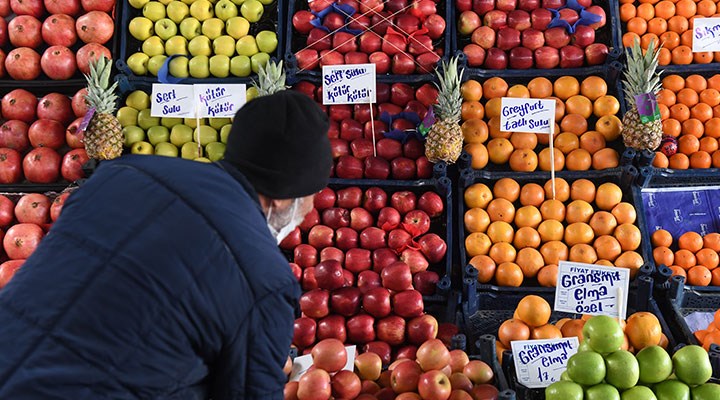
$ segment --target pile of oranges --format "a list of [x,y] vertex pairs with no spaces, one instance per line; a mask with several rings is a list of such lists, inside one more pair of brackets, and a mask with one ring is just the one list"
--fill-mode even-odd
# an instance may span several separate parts
[[622,42],[625,47],[632,47],[635,40],[639,41],[643,49],[647,49],[652,40],[663,44],[659,56],[659,65],[671,65],[705,64],[720,61],[720,52],[692,52],[693,22],[695,18],[712,17],[719,17],[717,0],[641,0],[637,3],[633,0],[621,0],[620,17],[625,26]]
[[547,181],[543,186],[533,183],[520,184],[512,178],[503,178],[496,181],[492,189],[483,183],[476,183],[465,189],[464,199],[467,210],[464,215],[464,224],[466,232],[465,247],[469,263],[478,271],[478,282],[488,283],[494,280],[498,286],[520,287],[526,279],[535,279],[541,286],[556,287],[558,263],[565,260],[584,263],[629,268],[633,277],[644,262],[643,257],[636,251],[641,245],[641,232],[635,224],[636,211],[633,205],[623,201],[623,192],[619,186],[610,182],[597,185],[586,179],[577,179],[570,184],[562,178],[555,179],[556,195],[553,200],[551,181]]
[[718,139],[720,138],[720,74],[715,75],[708,79],[700,75],[694,74],[684,78],[679,75],[669,75],[664,77],[662,81],[663,87],[657,96],[663,127],[664,135],[672,136],[677,138],[678,146],[677,152],[669,157],[657,151],[653,166],[660,168],[666,168],[679,169],[720,167],[720,155]]
[[[490,162],[496,165],[509,165],[510,170],[528,172],[537,170],[550,171],[553,162],[556,170],[599,170],[618,167],[619,155],[616,150],[606,147],[606,143],[618,139],[622,126],[621,120],[616,116],[620,110],[620,104],[617,98],[608,94],[608,85],[602,77],[590,76],[580,81],[576,77],[562,76],[553,82],[543,77],[532,79],[526,85],[520,84],[510,85],[501,77],[493,77],[481,83],[475,80],[465,81],[461,88],[463,98],[462,111],[462,129],[466,145],[465,149],[472,157],[472,169],[484,169]],[[505,132],[500,129],[501,97],[554,99],[556,103],[554,146],[554,155],[549,150],[549,135],[531,133]],[[593,127],[588,120],[595,121]]]
[[713,344],[720,344],[720,310],[717,310],[714,315],[714,320],[708,325],[706,329],[700,330],[694,332],[695,337],[705,350],[709,350],[710,346]]
[[720,249],[720,233],[709,233],[703,236],[696,232],[688,231],[680,236],[675,244],[671,234],[666,230],[661,229],[654,231],[651,237],[653,248],[653,257],[656,265],[666,265],[672,270],[673,274],[685,277],[687,285],[700,286],[720,286],[720,258],[717,253]]
[[[585,323],[591,316],[586,314],[579,319],[563,318],[554,323],[550,323],[552,312],[550,304],[544,298],[534,295],[527,295],[519,302],[515,310],[513,318],[503,322],[498,329],[496,347],[499,358],[503,351],[511,348],[510,342],[519,340],[540,339],[557,339],[567,337],[577,337],[581,343],[583,338],[582,330]],[[656,316],[648,312],[636,312],[628,317],[627,321],[620,321],[625,334],[625,339],[622,349],[635,353],[646,347],[657,345],[667,348],[668,340],[662,330],[660,322]]]

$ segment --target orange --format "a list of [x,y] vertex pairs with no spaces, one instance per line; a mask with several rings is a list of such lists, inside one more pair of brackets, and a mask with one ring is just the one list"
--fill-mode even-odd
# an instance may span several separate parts
[[542,216],[540,212],[537,207],[533,206],[524,206],[516,211],[515,222],[516,227],[528,227],[537,228],[542,221]]
[[712,270],[716,268],[720,262],[717,251],[711,250],[713,249],[703,248],[696,253],[697,264],[704,266],[710,270]]
[[698,137],[702,136],[704,131],[704,127],[703,123],[699,120],[694,118],[690,118],[682,123],[681,131],[683,135],[691,135],[697,138]]
[[523,85],[517,84],[509,88],[506,97],[517,98],[530,98],[530,93],[527,87]]
[[714,286],[720,286],[720,268],[716,268],[712,270],[711,271],[712,278],[711,282],[711,285]]
[[465,189],[464,196],[465,205],[470,208],[480,207],[479,208],[485,209],[490,202],[493,198],[492,192],[488,186],[481,183],[477,183],[472,185]]
[[588,222],[591,227],[596,235],[611,235],[614,231],[618,224],[617,220],[615,218],[611,213],[604,211],[598,211],[593,214],[589,222]]
[[[650,31],[650,27],[648,24],[648,32],[641,36],[641,47],[644,51],[645,50],[649,49],[651,43],[655,48],[659,42],[658,34],[654,33]],[[658,29],[657,27],[654,29]]]
[[540,151],[538,158],[538,167],[543,171],[550,171],[554,163],[554,168],[557,172],[563,169],[565,165],[565,158],[563,154],[559,149],[553,148],[553,152],[554,156],[552,161],[549,148],[545,148]]
[[548,324],[532,329],[531,334],[531,339],[535,340],[546,339],[562,339],[562,333],[558,327]]
[[638,351],[650,346],[655,346],[659,344],[662,336],[662,329],[659,321],[657,317],[651,313],[647,312],[637,312],[629,317],[624,330],[633,348]]
[[522,270],[525,277],[530,278],[535,278],[540,269],[545,266],[544,260],[540,252],[534,248],[526,247],[518,251],[515,262]]
[[491,247],[492,243],[490,239],[486,234],[478,232],[474,232],[467,236],[465,240],[465,245],[468,256],[473,257],[479,255],[484,255],[488,254]]
[[720,251],[720,233],[707,233],[703,238],[703,242],[704,248],[708,248],[713,250],[717,252],[718,251]]
[[672,63],[678,65],[688,65],[692,63],[693,59],[693,54],[690,46],[686,45],[682,45],[675,48],[671,51],[672,59]]
[[563,324],[561,328],[561,332],[565,338],[572,337],[577,337],[580,342],[583,340],[583,335],[582,331],[585,323],[585,321],[581,320],[570,320]]
[[570,198],[573,200],[583,200],[589,203],[595,202],[596,192],[596,188],[594,184],[590,180],[584,179],[576,179],[572,184],[570,188]]
[[[542,216],[544,220],[554,220],[562,222],[565,218],[566,210],[565,205],[560,201],[556,199],[548,199],[543,202],[540,207],[540,211]],[[557,193],[557,186],[556,188],[556,195]]]
[[506,199],[502,198],[496,198],[491,201],[488,205],[486,211],[487,211],[491,221],[503,221],[509,223],[513,221],[515,214],[515,209],[512,203]]
[[493,221],[488,227],[486,233],[490,239],[494,243],[498,243],[503,242],[512,243],[514,236],[514,230],[512,226],[508,223],[503,221]]
[[463,134],[465,143],[484,143],[488,138],[488,127],[485,121],[480,118],[475,119],[471,119],[467,120],[463,123],[461,127]]
[[587,123],[587,118],[579,114],[568,113],[561,121],[560,125],[562,132],[571,132],[579,136],[580,135],[587,131],[588,126]]
[[501,97],[497,97],[489,100],[485,103],[485,114],[487,118],[497,118],[499,119],[501,115],[501,111],[502,99]]
[[679,121],[682,122],[690,118],[690,109],[686,105],[679,103],[670,107],[670,117]]
[[713,168],[720,168],[720,150],[713,152],[713,154],[711,156],[712,160],[712,164]]
[[[663,47],[659,49],[658,58],[658,64],[662,66],[670,65],[672,61],[672,56],[671,51],[667,48]],[[663,39],[661,38],[661,43]]]
[[572,171],[585,171],[590,169],[592,165],[592,155],[587,151],[583,149],[574,150],[566,156],[566,162],[567,170]]
[[691,251],[684,249],[682,249],[675,252],[674,261],[675,265],[677,265],[687,270],[697,264],[695,255]]
[[637,11],[635,6],[631,3],[625,3],[627,4],[622,4],[620,7],[620,14],[621,22],[626,22],[637,15]]
[[541,246],[540,251],[546,264],[554,264],[558,265],[559,261],[564,261],[568,260],[569,253],[568,246],[564,242],[560,241],[550,241],[545,243]]
[[495,138],[490,140],[487,144],[487,148],[490,160],[492,162],[495,164],[500,165],[507,163],[514,149],[510,141],[504,138]]
[[672,75],[668,75],[663,78],[662,81],[663,88],[670,90],[676,93],[685,88],[685,80],[679,75],[674,74]]
[[506,132],[501,130],[500,123],[500,117],[491,117],[487,123],[489,133],[489,137],[494,139],[498,138],[505,139],[509,139],[512,134],[511,132]]
[[537,275],[537,279],[539,284],[544,287],[556,287],[557,282],[558,266],[556,265],[547,265],[541,269]]
[[508,89],[508,85],[506,81],[499,77],[492,77],[484,82],[482,86],[483,95],[486,99],[490,99],[498,97],[502,97],[506,95]]
[[688,106],[689,108],[693,106],[699,102],[699,97],[698,93],[694,90],[689,88],[684,88],[677,93],[677,101]]
[[608,235],[599,236],[594,242],[593,246],[599,258],[611,261],[613,261],[622,254],[622,249],[619,242],[612,236]]
[[590,154],[594,154],[598,151],[606,147],[606,141],[603,135],[596,131],[586,131],[580,138],[580,148],[587,150]]
[[620,135],[622,128],[622,122],[617,116],[613,115],[607,115],[598,119],[595,126],[595,130],[601,133],[605,138],[607,142],[612,141],[617,139]]
[[[570,186],[565,179],[561,178],[554,178],[555,189],[554,198],[559,201],[563,202],[567,201],[570,197]],[[546,197],[552,199],[553,195],[552,186],[553,180],[548,180],[544,186]]]
[[461,93],[463,100],[468,101],[479,101],[482,97],[482,85],[475,80],[472,79],[465,82],[461,85]]
[[488,152],[486,146],[481,143],[469,143],[463,148],[471,157],[471,168],[476,169],[483,169],[488,163],[489,157]]
[[641,241],[641,233],[638,227],[632,224],[625,223],[627,224],[622,224],[617,227],[614,233],[615,238],[620,242],[623,251],[633,251],[637,249],[640,245]]
[[472,266],[478,271],[478,276],[477,280],[481,283],[486,283],[490,282],[493,278],[495,274],[496,267],[495,262],[488,256],[484,255],[480,255],[472,258],[469,263]]
[[624,251],[614,262],[615,266],[621,268],[626,268],[630,270],[630,276],[634,278],[638,271],[642,266],[644,261],[641,255],[634,251]]
[[595,100],[593,107],[593,112],[596,117],[601,117],[607,115],[616,115],[620,110],[620,104],[618,100],[613,96],[605,95]]
[[538,77],[533,79],[528,83],[527,87],[532,98],[546,98],[552,96],[553,87],[552,83],[549,79],[542,77]]
[[689,165],[689,160],[688,156],[682,153],[677,153],[669,157],[669,168],[674,169],[688,169]]
[[545,196],[544,189],[539,184],[535,183],[528,183],[521,188],[520,195],[519,199],[521,204],[525,206],[530,205],[538,207],[545,201]]
[[681,35],[689,29],[689,24],[688,19],[680,15],[676,15],[668,19],[668,29]]
[[668,28],[668,25],[666,19],[656,17],[648,21],[648,34],[645,35],[651,34],[655,36],[651,39],[647,39],[650,41],[655,40],[655,47],[660,41],[658,36],[666,32]]
[[695,286],[707,286],[711,284],[712,278],[712,274],[709,269],[704,266],[698,265],[691,268],[687,271],[687,284]]
[[711,106],[704,103],[700,103],[695,105],[695,106],[691,108],[691,117],[700,120],[703,124],[709,120],[713,117],[713,111]]
[[533,150],[537,145],[537,134],[531,133],[513,132],[510,137],[510,140],[513,145],[515,149],[526,149]]
[[655,247],[653,250],[653,259],[657,265],[664,265],[669,266],[674,265],[674,254],[671,249],[667,247],[662,246],[660,247]]
[[569,132],[564,132],[558,135],[557,135],[554,141],[554,148],[560,151],[564,154],[568,154],[572,151],[580,147],[580,141],[578,137],[575,133]]
[[521,249],[526,247],[530,247],[535,248],[539,247],[542,242],[541,237],[537,230],[531,227],[522,227],[515,232],[515,236],[513,242],[513,244],[516,248]]
[[645,21],[649,21],[650,19],[654,18],[655,14],[655,10],[653,5],[648,3],[643,3],[639,5],[638,5],[636,10],[637,14],[637,16],[645,20]]
[[669,118],[670,116],[670,112],[669,107],[663,104],[658,104],[658,108],[660,113],[661,120],[665,120]]
[[592,206],[587,202],[583,200],[575,200],[566,206],[566,222],[570,224],[577,222],[581,222],[588,223],[593,215],[594,211]]
[[573,223],[567,226],[565,230],[564,240],[567,245],[570,246],[581,243],[584,244],[591,244],[594,238],[594,233],[589,225],[585,223],[581,222],[576,222],[578,223]]
[[602,210],[606,210],[607,211],[611,210],[618,204],[622,201],[622,197],[623,193],[619,186],[613,183],[607,182],[609,183],[604,183],[597,187],[596,192],[596,197],[595,202],[598,207]]
[[711,17],[717,12],[717,7],[714,1],[710,0],[702,0],[697,3],[697,14],[706,17]]
[[622,43],[624,47],[633,47],[634,43],[640,43],[640,37],[641,36],[634,32],[627,32],[623,34],[622,39]]
[[527,340],[530,338],[530,328],[525,323],[518,319],[511,319],[503,322],[498,329],[498,338],[503,345],[507,348],[510,348],[512,341]]
[[635,223],[637,215],[636,211],[633,205],[629,203],[625,202],[620,202],[610,211],[615,218],[619,224],[630,223]]
[[659,37],[664,49],[668,50],[668,56],[670,51],[680,45],[680,35],[676,32],[671,31],[667,31],[662,34]]
[[[670,268],[672,272],[672,276],[681,276],[687,278],[687,274],[685,270],[683,268],[674,265],[669,267]],[[714,273],[713,271],[713,275],[715,275]],[[720,273],[720,270],[716,270],[719,271]]]
[[564,227],[560,221],[556,220],[548,219],[550,220],[545,220],[538,225],[537,231],[542,241],[543,242],[554,241],[558,241],[563,239],[564,233]]
[[598,255],[593,247],[588,244],[576,244],[571,247],[569,255],[569,261],[576,262],[592,264],[598,260]]
[[714,117],[704,123],[704,134],[709,137],[712,137],[716,139],[720,138],[720,117]]
[[653,162],[652,166],[656,168],[667,168],[669,164],[668,158],[661,152],[655,152],[655,158]]
[[501,242],[495,244],[491,247],[488,255],[498,264],[501,264],[507,262],[514,262],[516,257],[517,253],[516,249],[509,243],[505,242]]
[[679,121],[675,119],[670,118],[666,119],[662,122],[663,129],[663,133],[670,136],[677,137],[681,134],[682,129],[682,125]]
[[608,89],[606,81],[604,79],[597,76],[589,76],[583,80],[580,87],[580,94],[585,97],[589,99],[590,101],[594,101],[600,97],[606,95]]
[[544,298],[534,295],[529,295],[521,299],[517,306],[515,311],[522,322],[532,328],[542,326],[548,323],[551,315],[552,310],[550,305]]
[[694,53],[693,54],[693,63],[698,64],[708,64],[713,62],[714,60],[714,53],[712,52],[696,52]]
[[678,239],[678,247],[681,249],[685,249],[695,253],[702,249],[704,244],[702,236],[698,232],[689,231],[682,234]]
[[720,344],[720,331],[715,331],[711,332],[708,332],[704,337],[702,344],[703,348],[707,351],[709,351],[712,344]]
[[709,153],[702,151],[697,151],[690,156],[689,160],[691,168],[695,169],[712,168],[712,159]]
[[700,92],[699,98],[701,102],[710,106],[713,107],[720,104],[720,91],[712,88],[706,88]]
[[647,21],[640,17],[634,17],[627,21],[626,27],[628,31],[636,34],[641,36],[647,32]]
[[720,91],[720,74],[717,74],[707,79],[707,83],[709,88],[712,88],[717,90]]
[[461,110],[461,116],[462,120],[467,120],[476,118],[481,119],[484,117],[484,108],[482,104],[478,101],[466,101],[462,103]]
[[619,166],[620,159],[619,155],[615,149],[609,148],[605,148],[599,150],[592,155],[592,168],[596,170],[601,170],[611,168],[615,168]]
[[486,232],[487,229],[491,222],[489,216],[485,210],[479,207],[475,207],[470,209],[465,212],[464,217],[464,223],[465,229],[469,232]]
[[659,229],[652,233],[651,237],[651,241],[653,246],[661,246],[668,247],[672,246],[673,239],[670,233],[666,230],[662,229]]
[[502,198],[507,200],[511,202],[515,202],[519,198],[520,194],[520,186],[518,182],[511,178],[500,178],[495,184],[493,188],[493,194],[495,198]]
[[565,113],[565,105],[564,101],[556,97],[550,97],[547,99],[551,99],[555,100],[556,104],[555,111],[555,118],[556,122],[558,122],[564,117]]
[[692,36],[692,31],[685,31],[680,34],[681,40],[681,46],[686,46],[684,47],[691,48],[692,46],[692,40],[693,34]]
[[517,287],[521,286],[523,281],[523,275],[522,271],[518,265],[514,263],[503,263],[497,266],[495,278],[498,285],[502,286],[506,286]]
[[692,0],[680,0],[675,4],[676,8],[676,15],[682,16],[686,18],[689,18],[696,15],[697,9],[696,3]]
[[655,16],[664,19],[668,19],[675,15],[675,5],[672,1],[668,0],[664,0],[659,2],[655,6]]
[[593,111],[593,102],[585,96],[580,95],[576,95],[569,98],[566,102],[566,114],[578,114],[587,119],[592,115]]
[[580,85],[578,81],[575,77],[569,76],[563,76],[557,79],[556,79],[553,85],[553,91],[555,96],[564,101],[571,97],[580,93]]
[[663,104],[669,107],[673,105],[678,101],[674,92],[668,89],[662,88],[658,93],[657,97],[656,97],[659,104]]

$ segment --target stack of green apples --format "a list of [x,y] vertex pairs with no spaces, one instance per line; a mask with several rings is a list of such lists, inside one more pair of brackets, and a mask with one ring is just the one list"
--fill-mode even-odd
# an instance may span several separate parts
[[141,11],[141,15],[130,19],[128,30],[131,36],[141,42],[140,51],[130,55],[126,62],[133,74],[142,76],[149,74],[156,75],[168,56],[179,54],[187,57],[174,57],[169,64],[169,74],[179,78],[225,78],[229,76],[246,77],[258,71],[259,67],[265,65],[278,45],[277,33],[270,30],[263,30],[251,35],[257,28],[252,25],[261,20],[266,6],[274,5],[275,0],[128,0],[131,6]]
[[596,316],[589,319],[583,328],[583,339],[578,352],[568,360],[567,369],[559,380],[545,389],[545,400],[720,400],[720,385],[708,382],[712,375],[712,367],[708,354],[702,347],[690,345],[680,348],[672,357],[660,346],[651,346],[644,348],[635,355],[621,348],[624,340],[624,333],[618,321],[608,316]]

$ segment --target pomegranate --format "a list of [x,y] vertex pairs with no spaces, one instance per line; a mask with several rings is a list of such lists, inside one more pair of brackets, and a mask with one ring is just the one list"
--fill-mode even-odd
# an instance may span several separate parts
[[44,236],[44,232],[41,227],[35,224],[23,223],[12,226],[7,231],[3,240],[3,246],[8,257],[13,260],[27,259],[33,253]]
[[38,19],[29,15],[19,15],[11,20],[8,25],[8,34],[11,44],[15,47],[29,47],[34,49],[39,47],[42,43],[41,29],[42,25]]
[[71,182],[76,181],[85,177],[82,167],[85,163],[89,161],[85,148],[70,150],[63,158],[61,166],[61,174],[64,179]]
[[39,100],[37,108],[37,117],[40,119],[48,119],[60,122],[64,126],[69,124],[75,117],[73,114],[70,97],[57,93],[50,93]]
[[5,61],[5,68],[12,79],[19,80],[35,80],[40,74],[40,56],[34,49],[27,47],[22,47],[11,50]]
[[82,117],[78,118],[69,125],[66,131],[65,138],[67,143],[70,148],[76,149],[80,148],[84,148],[83,137],[82,133],[79,133],[79,127],[83,119]]
[[8,120],[0,128],[0,147],[13,149],[19,152],[24,152],[30,145],[28,133],[29,127],[25,122],[18,120]]
[[90,74],[89,63],[90,61],[99,59],[99,57],[104,56],[109,59],[113,59],[110,50],[100,44],[94,43],[88,43],[79,49],[76,54],[76,60],[78,68],[82,74]]
[[47,147],[57,150],[65,144],[65,129],[62,123],[48,119],[39,119],[31,125],[28,131],[28,135],[30,142],[33,147]]
[[79,38],[86,43],[94,43],[103,44],[111,39],[114,31],[114,23],[112,19],[107,13],[99,11],[91,11],[83,15],[76,20],[76,30]]
[[41,67],[43,71],[50,79],[57,80],[65,80],[69,79],[75,74],[77,67],[75,55],[69,48],[62,46],[51,46],[45,50],[41,59]]
[[53,224],[58,219],[60,215],[65,203],[71,192],[65,192],[56,197],[53,201],[50,208],[50,217]]
[[7,148],[0,148],[0,184],[11,184],[18,183],[22,179],[21,156],[19,152],[13,149]]
[[76,117],[81,118],[87,113],[89,106],[85,98],[87,94],[87,89],[83,88],[78,91],[72,98],[72,109]]
[[0,289],[2,289],[12,278],[17,271],[22,266],[25,261],[24,259],[19,259],[17,260],[11,260],[7,261],[0,265]]
[[44,0],[44,4],[46,9],[49,14],[65,14],[69,16],[75,16],[79,14],[81,10],[80,0]]
[[57,45],[61,46],[70,47],[74,45],[77,41],[77,36],[75,28],[75,20],[68,15],[58,14],[46,18],[42,25],[41,31],[43,41],[51,46]]
[[3,195],[0,195],[0,227],[4,227],[9,226],[13,222],[14,218],[14,212],[15,204],[7,197]]
[[[115,0],[81,0],[82,8],[87,12],[92,11],[96,11],[111,12],[115,4]],[[62,0],[60,1],[66,1]]]
[[7,119],[15,119],[30,123],[36,119],[36,112],[38,101],[34,94],[24,89],[15,89],[4,96],[0,102],[3,117]]
[[19,223],[30,223],[40,225],[49,223],[50,219],[50,214],[49,214],[51,203],[50,199],[42,193],[31,193],[21,197],[18,201],[14,209],[15,215]]
[[40,18],[44,12],[43,0],[10,0],[10,7],[15,14],[20,15],[31,15],[37,18]]
[[53,149],[45,147],[39,147],[29,152],[25,157],[23,161],[23,170],[28,181],[32,183],[51,183],[57,181],[60,174],[60,167],[61,159],[58,153]]

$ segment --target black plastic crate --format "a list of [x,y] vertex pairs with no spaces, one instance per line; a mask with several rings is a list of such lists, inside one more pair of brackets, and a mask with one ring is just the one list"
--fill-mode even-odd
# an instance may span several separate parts
[[[493,372],[495,380],[494,384],[500,392],[498,396],[498,400],[511,400],[522,399],[522,397],[517,397],[515,392],[509,387],[507,378],[497,355],[495,345],[495,337],[491,335],[485,335],[479,338],[475,344],[477,351],[469,355],[470,360],[481,360],[490,366]],[[457,334],[453,339],[453,341],[457,340],[462,342],[466,346],[455,347],[466,351],[467,337],[463,334]]]
[[[600,65],[569,68],[538,69],[534,68],[528,69],[511,69],[495,70],[482,67],[467,67],[467,71],[473,76],[488,77],[499,76],[505,78],[524,78],[529,76],[558,77],[565,75],[576,76],[591,74],[600,74],[606,71],[612,63],[619,60],[623,55],[620,26],[619,11],[619,4],[615,1],[593,1],[593,5],[600,5],[606,13],[606,25],[596,31],[596,43],[602,43],[608,46],[609,52],[605,63]],[[452,15],[454,27],[452,34],[452,54],[461,54],[466,61],[462,48],[471,43],[470,36],[460,36],[455,27],[460,14],[454,6]]]
[[[293,82],[304,79],[313,78],[321,78],[322,74],[320,66],[319,68],[311,71],[299,70],[295,56],[295,52],[305,48],[306,44],[307,35],[302,35],[294,31],[292,20],[293,16],[296,11],[308,9],[308,0],[289,0],[287,8],[287,21],[284,26],[286,30],[284,35],[285,43],[285,49],[284,58],[287,69],[288,81]],[[451,54],[451,50],[452,32],[454,32],[454,22],[452,16],[452,11],[453,7],[452,0],[440,0],[436,2],[438,14],[444,17],[446,24],[445,32],[441,38],[433,41],[433,48],[442,47],[443,53],[438,64],[439,67],[442,60],[447,60]],[[393,83],[397,82],[412,83],[431,80],[436,76],[432,73],[426,74],[414,74],[404,75],[392,74],[391,72],[386,74],[377,74],[377,81]]]

